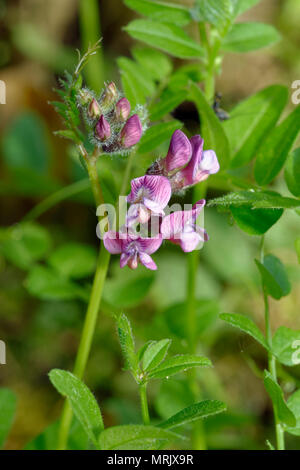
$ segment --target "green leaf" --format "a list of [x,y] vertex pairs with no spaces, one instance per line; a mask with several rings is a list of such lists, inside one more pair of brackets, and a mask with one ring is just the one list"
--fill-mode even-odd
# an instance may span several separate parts
[[278,384],[273,378],[271,374],[267,370],[264,373],[264,384],[267,391],[270,397],[276,412],[277,417],[279,421],[288,426],[294,427],[296,424],[296,419],[294,415],[285,402],[282,390]]
[[288,406],[294,415],[296,419],[296,423],[295,427],[287,428],[286,431],[293,435],[298,436],[300,436],[300,389],[299,389],[291,395],[287,401]]
[[269,295],[278,300],[282,297],[290,294],[291,286],[287,276],[285,268],[281,261],[275,256],[270,254],[264,257],[263,264],[256,260],[255,261],[257,265],[261,275],[263,283]]
[[180,104],[186,100],[188,94],[186,90],[179,90],[175,93],[169,89],[165,89],[161,95],[158,102],[157,102],[150,107],[150,118],[154,121],[159,120],[172,111],[177,108]]
[[140,65],[129,59],[124,57],[120,57],[117,61],[118,65],[120,69],[123,89],[126,96],[129,100],[133,109],[138,104],[145,104],[147,96],[152,96],[155,90],[155,85],[152,79],[146,74],[145,74],[143,69]]
[[300,205],[300,201],[297,199],[283,197],[279,194],[272,191],[267,191],[252,190],[248,191],[242,191],[229,193],[224,196],[210,200],[207,205],[208,207],[219,206],[223,208],[242,207],[251,207],[251,209],[297,209]]
[[[70,130],[60,130],[54,132],[54,135],[70,140],[76,143],[76,144],[80,144],[81,142],[80,138],[78,136],[74,131]],[[58,102],[56,106],[59,104]]]
[[277,328],[272,341],[272,350],[278,361],[285,365],[290,366],[294,366],[300,364],[300,330],[293,330],[284,326]]
[[188,8],[181,5],[162,1],[152,0],[124,0],[125,4],[130,8],[134,10],[142,15],[147,16],[154,20],[160,20],[164,17],[168,23],[176,24],[180,26],[183,26],[191,22],[191,16],[189,12]]
[[285,86],[274,85],[260,91],[238,104],[230,113],[230,119],[224,122],[223,125],[230,144],[232,157],[231,163],[231,167],[236,168],[247,164],[254,158],[259,147],[268,133],[276,124],[288,100],[288,90]]
[[208,102],[205,97],[199,86],[194,83],[190,84],[190,98],[196,105],[200,117],[201,125],[201,133],[204,140],[206,149],[213,149],[216,153],[222,169],[227,166],[229,158],[229,142],[221,123]]
[[[197,337],[204,333],[215,321],[219,313],[219,306],[217,300],[210,300],[202,299],[196,301],[195,307],[196,311],[196,333]],[[187,338],[187,328],[185,315],[186,309],[186,302],[180,302],[172,305],[162,312],[162,315],[165,319],[171,333],[182,339]]]
[[220,318],[228,323],[233,326],[238,328],[242,331],[248,334],[261,344],[264,348],[269,349],[266,340],[264,336],[253,320],[243,315],[237,314],[230,314],[224,313],[220,315]]
[[95,271],[97,256],[96,251],[92,246],[76,243],[69,243],[59,247],[59,248],[54,251],[48,259],[48,263],[62,276],[68,278],[80,279],[90,275]]
[[253,51],[272,45],[280,40],[280,35],[276,29],[273,26],[261,23],[251,22],[249,23],[242,23],[234,24],[232,28],[227,35],[226,35],[222,44],[222,49],[226,51],[242,53]]
[[156,368],[151,370],[148,375],[149,379],[159,378],[163,378],[171,376],[186,370],[190,368],[197,367],[211,367],[211,362],[208,358],[200,356],[191,355],[185,354],[187,355],[180,355],[172,357],[164,361],[161,365]]
[[105,301],[106,301],[111,305],[119,309],[130,308],[139,305],[148,294],[154,280],[154,276],[153,272],[146,272],[142,271],[132,272],[127,272],[123,271],[119,272],[117,276],[112,279],[107,279],[103,296]]
[[300,107],[298,106],[284,121],[269,134],[258,151],[254,172],[256,181],[261,185],[267,185],[276,177],[282,168],[297,136],[300,130],[299,122],[300,120]]
[[231,212],[235,221],[240,229],[251,235],[261,235],[267,232],[279,219],[283,213],[283,209],[254,209],[249,206],[244,206],[242,207],[232,207]]
[[18,267],[25,270],[30,268],[36,261],[43,258],[50,249],[51,243],[50,235],[46,229],[35,223],[28,222],[24,223],[21,223],[3,231],[0,235],[2,241],[0,249],[2,254],[12,263]]
[[291,154],[287,161],[285,169],[285,180],[289,190],[295,197],[300,197],[300,147]]
[[118,328],[118,334],[122,352],[125,359],[125,367],[133,372],[133,374],[136,374],[138,367],[138,360],[137,356],[135,352],[135,346],[134,339],[130,323],[127,317],[123,314],[119,317],[117,326]]
[[100,434],[104,428],[102,417],[99,407],[95,398],[86,385],[78,378],[70,372],[58,369],[52,369],[49,374],[50,381],[60,394],[68,398],[69,401],[75,415],[81,424],[89,438],[98,449],[98,441]]
[[194,404],[180,411],[163,422],[158,425],[162,428],[168,429],[187,424],[196,420],[206,418],[213,415],[226,411],[226,406],[223,402],[215,400],[206,400],[199,403]]
[[124,425],[122,426],[114,426],[107,429],[102,432],[99,440],[101,449],[104,450],[153,450],[159,446],[163,442],[173,440],[178,436],[172,432],[152,426],[136,425]]
[[159,49],[172,55],[179,58],[185,59],[202,57],[204,54],[203,48],[190,37],[179,27],[175,25],[151,21],[152,20],[134,20],[124,28],[133,38],[144,42],[149,45]]
[[5,388],[0,388],[0,418],[1,416],[0,423],[0,448],[2,448],[4,444],[13,423],[14,418],[16,410],[16,397],[14,393],[10,390]]
[[176,120],[171,120],[173,121],[158,124],[154,125],[147,129],[147,130],[140,141],[139,146],[139,153],[143,154],[144,153],[150,152],[156,149],[160,145],[165,142],[170,140],[171,137],[175,130],[180,129],[184,126],[182,123]]
[[145,71],[149,73],[151,78],[154,80],[160,81],[171,74],[173,66],[172,62],[168,56],[157,50],[147,47],[137,46],[132,49],[132,54],[135,59],[143,69]]
[[5,163],[10,168],[21,168],[32,169],[39,173],[46,173],[49,167],[50,157],[50,150],[49,137],[45,126],[41,118],[33,112],[26,112],[19,115],[7,129],[3,137],[2,144],[2,151]]
[[233,8],[233,12],[234,16],[237,16],[242,14],[246,11],[254,6],[260,2],[262,0],[231,0],[232,2]]
[[87,301],[88,299],[88,292],[80,286],[60,276],[59,275],[56,270],[39,265],[35,265],[30,271],[25,281],[25,286],[30,294],[44,300],[64,300],[78,298]]
[[228,22],[230,22],[232,14],[232,9],[231,0],[196,0],[196,4],[193,10],[195,16],[196,14],[197,21],[207,22],[215,26],[219,29],[224,28]]
[[150,370],[156,368],[165,358],[169,348],[171,344],[171,339],[164,339],[157,342],[150,344],[143,354],[142,367],[144,371]]

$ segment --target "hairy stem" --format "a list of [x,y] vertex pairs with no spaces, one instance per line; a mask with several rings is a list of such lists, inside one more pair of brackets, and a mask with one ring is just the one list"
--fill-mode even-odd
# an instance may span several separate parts
[[143,421],[144,425],[146,425],[150,424],[150,419],[148,405],[146,388],[146,384],[141,384],[139,387],[141,404],[141,408]]
[[[272,345],[272,333],[270,321],[270,317],[268,297],[264,284],[262,287],[263,291],[264,304],[265,316],[265,326],[267,343],[271,351]],[[278,419],[275,406],[273,405],[274,418],[275,424],[276,439],[277,445],[277,450],[285,450],[284,431]],[[277,382],[276,357],[270,352],[268,352],[268,368],[275,382]],[[260,255],[261,263],[263,263],[264,257],[264,236],[262,236],[260,250]]]

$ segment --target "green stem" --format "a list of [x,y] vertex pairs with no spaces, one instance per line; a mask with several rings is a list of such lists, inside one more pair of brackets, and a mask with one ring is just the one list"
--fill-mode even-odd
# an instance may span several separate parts
[[[89,46],[95,44],[101,37],[101,33],[100,12],[98,0],[79,0],[79,17],[81,37],[82,47],[83,50],[88,50]],[[90,87],[97,92],[99,92],[103,85],[104,81],[104,77],[103,54],[101,48],[96,55],[89,61],[85,68],[85,76],[89,87]]]
[[[83,378],[91,347],[97,321],[99,309],[110,260],[110,253],[102,246],[99,253],[97,265],[90,298],[83,328],[73,373],[81,379]],[[63,450],[67,448],[67,444],[70,427],[72,419],[72,410],[67,400],[64,405],[58,437],[58,449]],[[86,159],[89,176],[95,200],[97,206],[104,203],[102,192],[99,181],[96,164],[97,160],[95,154],[91,157]],[[125,172],[125,177],[122,184],[121,195],[126,189],[130,175],[130,168],[132,164],[132,155],[127,160],[127,166]],[[84,148],[82,153],[86,156]]]
[[[270,321],[270,317],[268,296],[265,288],[263,284],[264,311],[265,309],[265,323],[266,335],[267,343],[270,349],[272,349],[272,333]],[[273,406],[274,417],[275,425],[276,438],[277,446],[277,450],[285,450],[284,431],[278,419],[276,409],[274,405]],[[270,352],[268,352],[268,368],[275,382],[277,382],[276,357]],[[264,257],[264,235],[261,240],[260,253],[261,262],[263,263]]]
[[[197,250],[187,255],[187,275],[186,300],[187,335],[190,353],[195,354],[197,347],[197,329],[196,306],[196,289],[197,271],[200,255],[199,251]],[[204,450],[207,448],[203,422],[199,420],[194,423],[192,431],[192,449],[197,450]],[[191,369],[188,374],[190,389],[194,397],[195,401],[199,401],[201,396],[201,391],[197,379],[197,374],[196,369]],[[205,197],[207,186],[205,182],[200,185],[195,186],[193,196],[193,202],[196,202],[204,197]]]
[[139,387],[141,404],[141,408],[143,421],[144,425],[146,425],[150,424],[150,419],[148,407],[147,396],[146,388],[146,384],[141,384]]
[[97,157],[93,155],[93,156],[87,159],[86,158],[87,168],[94,197],[97,207],[100,205],[104,204],[104,200],[102,190],[99,181],[98,173],[97,168]]

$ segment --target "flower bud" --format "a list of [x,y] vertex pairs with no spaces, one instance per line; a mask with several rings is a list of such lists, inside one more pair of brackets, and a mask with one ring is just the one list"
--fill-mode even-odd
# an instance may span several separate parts
[[121,98],[116,104],[115,112],[116,116],[119,121],[126,121],[128,118],[130,113],[130,109],[131,109],[129,101],[125,98]]
[[138,115],[136,114],[132,116],[131,116],[126,123],[121,131],[120,135],[121,143],[124,148],[128,148],[133,146],[138,143],[141,138],[142,134],[142,127],[141,122]]
[[89,104],[94,98],[92,93],[87,89],[81,89],[78,91],[78,95],[77,95],[79,103],[83,106]]
[[108,109],[114,104],[117,99],[118,95],[118,91],[114,82],[110,82],[106,87],[102,95],[101,100],[101,105],[103,108]]
[[96,126],[95,130],[95,134],[96,138],[98,138],[103,142],[110,138],[111,134],[111,129],[109,124],[102,114]]
[[92,119],[98,119],[101,115],[101,109],[99,104],[95,98],[92,98],[94,99],[90,102],[88,110],[88,116]]

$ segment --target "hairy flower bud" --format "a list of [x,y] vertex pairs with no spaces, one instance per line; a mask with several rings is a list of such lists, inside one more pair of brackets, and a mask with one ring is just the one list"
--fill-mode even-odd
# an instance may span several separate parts
[[95,98],[93,98],[93,99],[90,103],[88,109],[88,116],[92,119],[96,119],[100,117],[101,115],[101,109],[99,104]]
[[94,97],[91,91],[85,88],[78,90],[78,94],[77,97],[80,104],[80,105],[84,106],[90,103],[94,98]]
[[130,113],[130,109],[131,109],[129,101],[125,98],[121,98],[116,104],[115,111],[116,116],[119,121],[126,121],[128,118]]
[[126,123],[121,131],[120,136],[121,143],[124,148],[129,148],[133,146],[138,143],[141,138],[142,134],[142,127],[141,122],[139,117],[136,113],[135,115],[131,116]]
[[103,142],[104,142],[111,137],[111,129],[109,124],[102,114],[95,128],[95,137],[99,139]]
[[119,94],[116,86],[114,82],[110,82],[106,87],[102,95],[101,100],[101,105],[103,109],[107,110],[113,106],[117,99]]

